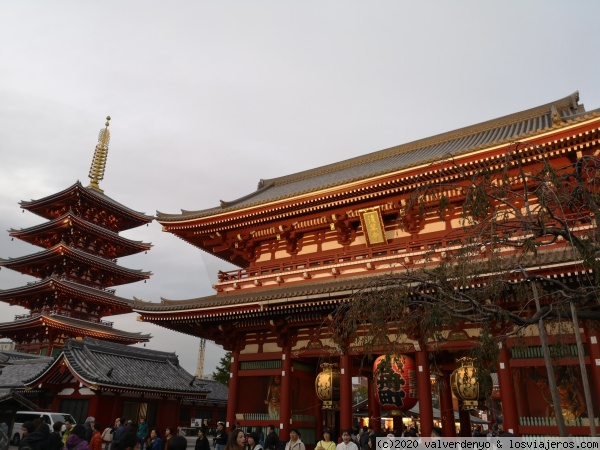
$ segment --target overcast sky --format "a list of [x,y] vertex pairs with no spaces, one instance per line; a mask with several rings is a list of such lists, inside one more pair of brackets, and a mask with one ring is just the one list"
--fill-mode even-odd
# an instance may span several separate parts
[[[30,213],[21,213],[18,201],[46,197],[80,180],[85,184],[99,130],[109,114],[112,132],[105,178],[101,185],[107,195],[133,209],[151,214],[208,208],[253,192],[261,178],[272,178],[342,160],[533,107],[579,91],[587,110],[600,108],[600,71],[598,22],[600,2],[594,1],[342,1],[148,1],[4,1],[0,10],[0,258],[19,257],[39,249],[13,240],[3,230],[29,227],[43,220]],[[119,296],[157,302],[162,298],[187,299],[212,294],[217,270],[231,267],[152,225],[124,232],[125,236],[155,244],[149,253],[120,259],[122,266],[153,271],[151,280],[117,288]],[[183,366],[194,374],[197,360],[198,339],[139,322],[134,314],[111,318],[120,329],[153,333],[148,347],[178,353]],[[21,286],[32,279],[6,269],[0,271],[0,289]],[[213,372],[223,352],[218,346],[208,344],[204,372]],[[0,303],[0,321],[10,321],[23,310]]]

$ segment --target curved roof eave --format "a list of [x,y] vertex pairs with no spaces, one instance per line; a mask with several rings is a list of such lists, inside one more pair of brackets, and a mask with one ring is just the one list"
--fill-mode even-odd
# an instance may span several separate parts
[[84,335],[89,331],[106,335],[112,335],[130,341],[147,342],[152,338],[152,334],[143,334],[140,332],[132,332],[119,330],[106,325],[91,322],[84,320],[68,317],[57,314],[48,314],[44,312],[10,322],[6,322],[0,323],[0,329],[5,328],[17,328],[22,329],[24,325],[37,326],[57,325],[69,327]]
[[0,267],[4,266],[10,268],[33,261],[37,261],[48,258],[54,257],[63,252],[78,260],[91,260],[100,267],[110,270],[114,272],[119,272],[148,278],[152,276],[152,272],[128,268],[120,265],[112,261],[61,243],[54,246],[35,253],[19,257],[6,259],[0,258]]
[[[267,180],[260,180],[258,190],[233,201],[222,201],[220,206],[194,211],[182,210],[180,214],[157,212],[156,220],[164,224],[195,219],[261,205],[324,189],[333,187],[439,160],[449,156],[458,156],[473,150],[514,141],[517,138],[523,139],[555,127],[565,127],[585,113],[585,108],[579,104],[579,92],[574,93],[561,99],[523,111],[462,128],[331,164],[284,176]],[[459,150],[449,149],[458,143],[463,143]],[[389,159],[391,163],[377,165],[377,162]],[[554,122],[553,114],[558,114],[560,123]],[[513,127],[519,123],[526,124],[522,127]],[[413,160],[409,160],[408,155],[413,155]],[[268,190],[274,195],[268,197]],[[363,172],[355,168],[363,168]]]
[[148,223],[152,221],[155,217],[146,214],[142,212],[136,211],[118,202],[110,197],[91,188],[84,187],[79,180],[72,185],[60,192],[38,199],[34,199],[27,201],[21,201],[20,206],[25,209],[31,208],[41,204],[48,203],[54,201],[56,198],[67,197],[70,192],[74,190],[78,190],[84,193],[116,208],[130,216],[138,220]]
[[9,236],[16,237],[37,233],[41,231],[51,230],[56,226],[66,219],[72,220],[75,223],[84,227],[89,227],[97,233],[115,240],[123,242],[131,246],[136,246],[147,250],[151,249],[154,245],[142,241],[138,241],[123,237],[119,234],[90,222],[86,221],[69,211],[57,218],[49,221],[26,228],[16,229],[9,230]]
[[122,304],[122,306],[130,307],[135,300],[118,296],[113,293],[97,289],[81,284],[51,276],[39,281],[30,283],[24,286],[6,289],[0,289],[0,297],[5,298],[11,295],[16,296],[23,296],[29,293],[41,291],[47,289],[51,289],[54,285],[59,291],[68,288],[73,290],[80,291],[87,294],[104,300],[108,300],[116,304]]

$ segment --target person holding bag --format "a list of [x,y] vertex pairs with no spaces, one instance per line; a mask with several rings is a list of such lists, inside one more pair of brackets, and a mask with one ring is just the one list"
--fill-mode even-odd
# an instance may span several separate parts
[[110,450],[113,438],[113,428],[109,426],[105,428],[101,435],[105,450]]

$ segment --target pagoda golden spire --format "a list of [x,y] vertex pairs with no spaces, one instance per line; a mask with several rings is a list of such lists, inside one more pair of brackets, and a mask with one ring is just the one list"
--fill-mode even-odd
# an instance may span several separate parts
[[99,133],[98,142],[95,149],[93,158],[89,173],[89,177],[91,181],[88,187],[96,190],[100,192],[103,192],[98,183],[104,178],[104,173],[107,159],[108,147],[110,139],[109,122],[111,118],[107,115],[106,119],[105,128],[101,129]]

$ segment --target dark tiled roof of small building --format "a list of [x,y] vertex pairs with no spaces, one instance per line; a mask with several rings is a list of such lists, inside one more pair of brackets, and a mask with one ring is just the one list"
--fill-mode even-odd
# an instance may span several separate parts
[[176,354],[112,343],[85,337],[83,341],[70,339],[65,344],[62,353],[75,373],[85,381],[99,386],[131,388],[141,390],[177,393],[188,395],[200,394],[205,395],[211,393],[204,384],[199,384],[197,379],[182,368],[179,364],[179,360]]
[[[181,214],[170,214],[157,212],[157,220],[167,222],[173,222],[209,216],[216,214],[262,204],[390,173],[418,165],[437,161],[481,148],[527,139],[546,130],[565,126],[583,117],[586,113],[584,106],[578,104],[580,94],[576,92],[569,96],[538,107],[453,131],[390,148],[321,167],[269,180],[261,180],[256,191],[234,201],[222,201],[221,206],[203,210],[193,211],[182,210]],[[599,110],[588,114],[599,115]]]
[[25,381],[35,377],[42,373],[52,362],[54,358],[34,355],[13,351],[0,352],[0,366],[2,366],[0,376],[0,387],[5,389],[10,388],[23,388]]
[[209,391],[207,398],[207,400],[211,401],[220,402],[227,402],[228,398],[228,387],[219,382],[214,380],[204,379],[197,379],[196,384],[200,386]]

